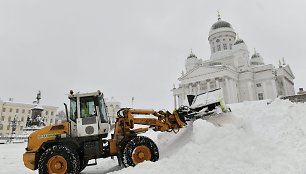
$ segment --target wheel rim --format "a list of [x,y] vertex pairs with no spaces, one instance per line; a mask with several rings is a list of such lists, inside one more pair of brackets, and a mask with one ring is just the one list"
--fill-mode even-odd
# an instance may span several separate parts
[[149,148],[145,146],[141,145],[143,146],[137,146],[134,150],[132,154],[132,159],[134,163],[135,164],[136,164],[140,163],[144,161],[151,160],[151,152]]
[[65,174],[65,173],[67,170],[67,162],[64,157],[63,157],[59,155],[56,155],[52,157],[48,160],[48,172],[51,174]]

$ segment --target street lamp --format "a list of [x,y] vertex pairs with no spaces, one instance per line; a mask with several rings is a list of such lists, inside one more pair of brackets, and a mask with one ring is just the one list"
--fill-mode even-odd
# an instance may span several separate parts
[[14,119],[9,121],[9,126],[12,126],[11,134],[9,142],[11,142],[13,138],[13,134],[15,134],[16,128],[18,126],[19,126],[21,121],[19,119],[17,122],[17,118],[18,118],[16,114],[14,118]]

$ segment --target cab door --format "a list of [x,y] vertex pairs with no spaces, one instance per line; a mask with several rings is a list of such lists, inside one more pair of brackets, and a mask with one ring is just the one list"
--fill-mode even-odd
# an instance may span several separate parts
[[107,137],[110,130],[110,126],[109,119],[107,112],[107,107],[103,98],[103,96],[97,96],[95,99],[96,103],[96,107],[98,112],[99,118],[98,117],[99,129],[99,135],[104,138]]

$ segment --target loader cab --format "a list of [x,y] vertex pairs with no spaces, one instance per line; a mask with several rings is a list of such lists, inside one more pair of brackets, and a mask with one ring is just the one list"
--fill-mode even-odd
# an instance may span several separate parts
[[99,91],[92,93],[84,93],[82,94],[78,93],[74,94],[74,92],[70,90],[69,100],[70,98],[70,110],[69,117],[70,115],[71,135],[73,137],[98,136],[103,138],[108,136],[109,129],[110,125],[109,120],[106,109],[105,100],[104,102],[103,94]]

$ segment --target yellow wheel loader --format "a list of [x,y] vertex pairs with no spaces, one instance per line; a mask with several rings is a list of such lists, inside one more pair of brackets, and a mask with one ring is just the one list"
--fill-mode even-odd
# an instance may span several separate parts
[[[24,165],[31,170],[38,170],[40,174],[76,174],[80,172],[87,166],[96,164],[96,160],[93,164],[88,164],[88,161],[93,159],[113,157],[116,156],[120,165],[127,167],[135,165],[144,161],[156,161],[160,158],[158,148],[154,142],[149,138],[144,136],[139,136],[139,133],[147,132],[150,127],[155,131],[170,131],[179,129],[186,125],[185,116],[186,113],[177,111],[171,113],[167,111],[140,110],[124,108],[119,111],[113,134],[111,134],[111,138],[107,139],[110,129],[110,125],[108,116],[106,110],[106,106],[103,98],[103,94],[99,91],[92,93],[75,93],[71,90],[69,95],[70,105],[69,114],[66,103],[67,122],[55,125],[45,127],[32,133],[28,138],[28,144],[25,152],[23,156]],[[148,126],[140,128],[134,128],[135,124]],[[134,115],[144,115],[143,117],[134,117]],[[152,115],[156,117],[146,117],[145,115]]]

